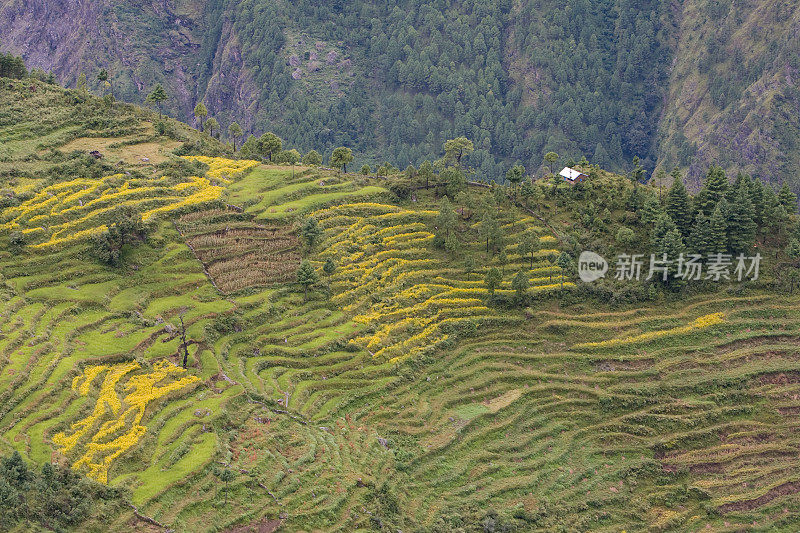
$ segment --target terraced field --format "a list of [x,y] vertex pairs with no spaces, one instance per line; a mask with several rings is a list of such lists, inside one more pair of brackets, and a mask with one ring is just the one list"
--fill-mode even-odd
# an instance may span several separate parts
[[[399,385],[378,411],[364,412],[364,423],[399,432],[414,442],[405,470],[410,494],[438,494],[436,499],[415,498],[408,507],[422,523],[441,523],[455,528],[466,509],[513,508],[527,528],[604,531],[635,530],[795,530],[798,522],[797,443],[796,405],[800,350],[797,300],[721,297],[648,313],[639,311],[576,314],[542,311],[517,330],[492,333],[444,355],[426,369],[427,378]],[[593,339],[597,347],[568,342],[574,338]],[[628,339],[622,343],[598,344],[614,339]],[[699,321],[708,325],[688,329]]]
[[[85,258],[86,240],[81,234],[52,246],[36,246],[59,237],[52,228],[71,220],[68,208],[84,209],[79,218],[103,208],[101,188],[77,199],[87,183],[37,196],[36,214],[3,210],[4,223],[35,228],[34,216],[52,217],[43,236],[24,249],[0,252],[0,449],[16,448],[32,461],[60,460],[101,481],[128,488],[139,511],[178,531],[221,530],[245,524],[312,530],[388,529],[444,531],[501,529],[585,531],[796,529],[800,508],[795,417],[800,410],[800,305],[799,298],[725,291],[657,307],[617,309],[563,303],[560,297],[574,286],[551,261],[559,243],[538,220],[512,206],[498,210],[508,261],[485,252],[478,221],[460,215],[458,253],[432,248],[438,201],[426,192],[415,202],[396,203],[382,183],[313,168],[285,168],[208,159],[209,173],[193,180],[163,180],[191,195],[193,183],[215,188],[215,200],[188,211],[170,208],[189,196],[156,192],[156,183],[119,178],[103,190],[109,195],[145,186],[139,197],[177,198],[151,206],[156,234],[116,271]],[[511,295],[511,276],[523,270],[537,299],[527,311],[489,305],[483,276],[494,265],[505,272],[498,294]],[[291,280],[302,253],[322,277],[307,299]],[[299,246],[296,229],[311,215],[323,229],[322,241],[310,250]],[[541,246],[532,261],[517,246],[523,231],[537,234]],[[180,315],[188,327],[189,365],[181,369]],[[132,512],[110,519],[115,531],[130,527]],[[330,276],[321,271],[328,258],[337,266]],[[221,482],[220,471],[234,472],[233,482]]]
[[267,226],[253,223],[250,216],[229,208],[188,213],[177,219],[176,225],[216,286],[222,293],[226,294],[250,288],[294,281],[296,271],[301,259],[300,244],[291,226]]

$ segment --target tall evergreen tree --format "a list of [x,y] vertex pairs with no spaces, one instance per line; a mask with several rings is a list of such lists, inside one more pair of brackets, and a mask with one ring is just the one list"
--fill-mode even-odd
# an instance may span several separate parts
[[752,248],[757,226],[754,220],[754,209],[747,190],[745,186],[741,186],[733,202],[730,207],[728,217],[728,244],[731,251],[736,253],[749,251]]
[[789,213],[797,213],[797,195],[792,192],[789,187],[787,183],[784,182],[778,193],[778,199],[779,201],[787,211]]
[[442,247],[451,252],[457,251],[458,245],[458,240],[456,236],[456,230],[458,217],[448,197],[444,196],[440,202],[439,211],[436,219],[436,223],[434,243],[438,246]]
[[203,132],[207,131],[209,135],[213,137],[214,130],[219,129],[219,123],[215,118],[211,117],[204,122],[203,127]]
[[524,302],[529,286],[529,281],[528,277],[526,273],[520,270],[512,279],[512,288],[516,291],[516,296],[520,302]]
[[166,91],[163,86],[159,82],[154,88],[148,95],[146,99],[147,103],[154,103],[158,109],[159,113],[159,119],[162,115],[161,107],[161,103],[168,98]]
[[[665,272],[660,272],[656,274],[663,283],[674,289],[683,285],[682,280],[676,278],[678,264],[677,260],[686,250],[680,231],[676,228],[667,232],[662,239],[658,247],[658,259],[663,259],[664,255],[671,262],[667,264]],[[666,272],[666,280],[664,278]]]
[[705,256],[712,251],[712,246],[713,238],[710,220],[704,213],[700,212],[695,219],[691,233],[688,240],[688,244],[692,252]]
[[231,138],[233,145],[233,149],[235,153],[236,150],[236,141],[243,133],[241,126],[236,122],[234,122],[229,125],[228,131]]
[[691,208],[690,199],[680,173],[677,169],[673,173],[673,182],[667,194],[665,206],[665,211],[673,220],[683,236],[688,236],[691,228]]
[[194,116],[198,119],[199,123],[198,128],[200,131],[204,131],[203,127],[203,123],[205,119],[208,114],[208,110],[202,101],[197,103],[195,107],[193,112]]
[[724,197],[728,190],[729,185],[727,177],[724,171],[720,166],[712,165],[709,169],[707,173],[703,188],[695,199],[697,204],[695,210],[704,212],[707,215],[712,212],[719,201]]
[[726,251],[728,247],[728,229],[727,225],[728,215],[728,205],[724,197],[717,205],[710,218],[710,238],[709,252],[714,253],[721,253]]
[[655,223],[658,218],[663,212],[662,208],[656,196],[650,194],[644,202],[641,212],[641,218],[643,223],[647,225],[651,225]]
[[304,288],[304,299],[308,299],[308,289],[319,281],[318,276],[314,268],[308,260],[304,259],[301,263],[297,271],[297,282]]
[[257,141],[257,146],[258,150],[262,156],[266,156],[269,161],[271,161],[274,155],[281,151],[283,143],[281,138],[271,132],[265,132]]
[[760,179],[751,179],[749,182],[749,194],[754,210],[754,219],[759,226],[764,224],[765,207],[764,184]]
[[658,249],[665,235],[670,231],[678,229],[675,223],[670,216],[663,212],[656,221],[651,234],[651,243],[654,248]]

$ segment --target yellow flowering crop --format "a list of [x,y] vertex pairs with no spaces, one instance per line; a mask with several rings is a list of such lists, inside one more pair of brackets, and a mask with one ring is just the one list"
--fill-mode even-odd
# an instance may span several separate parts
[[198,156],[184,156],[185,159],[189,160],[202,162],[210,167],[207,176],[227,184],[227,183],[259,165],[259,162],[251,160],[235,160],[218,157]]
[[[498,316],[498,311],[484,305],[488,293],[483,280],[465,281],[452,278],[450,274],[432,254],[429,243],[433,238],[429,222],[439,214],[434,211],[420,212],[384,204],[363,202],[339,205],[315,211],[313,215],[325,230],[325,240],[321,258],[334,258],[339,266],[330,279],[336,290],[331,301],[343,306],[344,311],[354,313],[354,321],[364,325],[365,333],[350,342],[369,350],[374,357],[396,362],[419,353],[449,338],[441,327],[451,321]],[[531,294],[562,289],[561,269],[555,265],[531,270]],[[555,243],[555,238],[542,238],[543,243]],[[497,294],[510,294],[514,291],[499,289]],[[575,285],[566,281],[562,287],[571,288]],[[502,285],[510,288],[510,280]]]
[[658,338],[688,333],[723,323],[725,320],[725,314],[720,312],[701,316],[689,324],[669,329],[648,332],[633,336],[611,339],[603,341],[575,344],[576,348],[610,347],[630,344],[652,340]]
[[218,200],[222,196],[223,187],[213,186],[206,177],[194,177],[179,181],[165,176],[150,179],[134,178],[128,179],[123,173],[97,179],[77,179],[48,186],[20,205],[4,210],[0,216],[0,230],[19,230],[36,239],[29,245],[33,248],[43,248],[78,241],[106,231],[102,217],[117,207],[127,206],[141,212],[145,221],[154,216]]
[[164,360],[156,364],[152,372],[130,376],[124,386],[125,396],[121,399],[117,393],[117,385],[126,376],[141,368],[137,361],[113,366],[100,365],[87,367],[82,375],[73,379],[72,388],[82,396],[86,396],[98,375],[106,372],[93,413],[70,426],[71,433],[64,432],[54,435],[52,440],[65,454],[77,447],[80,442],[85,442],[82,447],[83,454],[72,466],[76,469],[86,468],[88,476],[102,483],[107,483],[109,469],[113,460],[138,443],[148,429],[140,424],[149,403],[160,399],[171,393],[184,390],[201,379],[196,376],[186,374],[186,370]]

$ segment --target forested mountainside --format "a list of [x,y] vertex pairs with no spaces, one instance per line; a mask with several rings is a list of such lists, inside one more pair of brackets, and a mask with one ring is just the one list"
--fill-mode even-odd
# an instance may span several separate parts
[[156,82],[164,83],[171,97],[165,106],[177,118],[191,121],[194,105],[202,100],[223,125],[236,121],[255,135],[271,129],[302,150],[348,145],[371,161],[416,165],[438,151],[443,140],[464,134],[476,142],[468,163],[486,177],[500,176],[507,165],[518,160],[531,169],[540,166],[542,154],[550,150],[620,171],[629,170],[633,156],[641,157],[647,171],[670,170],[677,165],[688,171],[689,185],[696,185],[709,163],[718,162],[730,172],[745,171],[779,184],[786,178],[797,188],[800,91],[796,81],[800,72],[799,5],[771,0],[708,0],[666,1],[599,0],[405,1],[399,3],[376,0],[349,2],[234,0],[208,2],[204,0],[70,2],[0,1],[1,48],[22,55],[29,65],[53,71],[59,81],[72,86],[83,72],[93,84],[96,70],[107,67],[116,96],[139,103]]
[[157,81],[166,85],[170,98],[164,105],[174,117],[190,121],[195,103],[203,101],[224,127],[236,120],[249,134],[272,130],[298,148],[324,150],[346,144],[372,162],[416,165],[436,153],[444,140],[464,134],[476,142],[468,163],[486,177],[497,177],[514,160],[536,169],[547,150],[621,171],[630,170],[632,157],[639,156],[648,172],[669,171],[676,165],[688,171],[689,185],[697,185],[704,170],[714,161],[730,172],[745,171],[777,184],[789,179],[797,190],[800,53],[800,5],[772,0],[731,0],[644,1],[618,0],[420,1],[389,2],[377,0],[350,2],[235,0],[208,2],[203,0],[68,2],[2,0],[0,4],[0,48],[22,55],[29,66],[53,71],[59,81],[72,86],[83,72],[99,90],[94,73],[107,67],[116,97],[139,103]]

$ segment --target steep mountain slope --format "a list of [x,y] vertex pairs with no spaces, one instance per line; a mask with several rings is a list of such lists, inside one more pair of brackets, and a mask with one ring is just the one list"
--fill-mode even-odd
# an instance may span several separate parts
[[366,0],[348,4],[305,0],[294,2],[175,0],[163,2],[24,2],[0,1],[1,47],[22,54],[31,66],[54,70],[59,80],[71,85],[81,72],[93,73],[102,66],[110,69],[117,96],[140,103],[155,81],[164,82],[172,97],[167,105],[173,115],[189,121],[194,104],[203,99],[224,127],[236,119],[249,133],[273,130],[300,149],[351,146],[372,162],[390,160],[401,166],[437,156],[443,140],[465,134],[477,144],[468,162],[486,177],[499,177],[515,159],[534,169],[541,165],[543,152],[551,150],[577,160],[583,156],[610,169],[627,170],[634,155],[641,156],[647,169],[683,167],[696,182],[710,161],[717,160],[730,171],[745,170],[777,183],[795,179],[798,125],[797,55],[798,7],[772,0],[730,1],[609,0],[440,2],[409,0],[400,3]]
[[[71,529],[82,531],[339,531],[585,531],[798,529],[800,502],[798,444],[800,303],[785,247],[798,222],[794,208],[771,226],[758,228],[757,243],[765,258],[759,281],[705,285],[674,294],[659,283],[578,285],[571,262],[558,262],[559,252],[585,246],[607,253],[650,241],[648,226],[639,222],[659,196],[655,189],[593,167],[584,185],[529,183],[516,187],[463,186],[450,204],[439,197],[452,183],[414,190],[398,175],[382,179],[312,167],[290,167],[217,157],[225,147],[170,119],[162,136],[157,114],[29,79],[0,81],[0,138],[2,145],[0,224],[0,455],[16,449],[32,467],[57,462],[116,490],[84,485],[100,498],[81,508]],[[112,267],[95,259],[89,239],[120,203],[146,218],[153,232]],[[12,531],[28,531],[61,508],[47,505],[43,520],[21,513],[6,480],[9,461],[0,461],[0,516]],[[304,289],[292,280],[302,258],[321,281]],[[102,144],[100,161],[84,153]],[[491,291],[485,279],[495,269],[498,277]],[[631,239],[612,238],[626,228]]]
[[668,172],[675,164],[689,169],[689,174],[696,182],[711,162],[716,162],[731,171],[741,170],[774,182],[788,181],[796,188],[800,185],[796,177],[800,162],[800,6],[793,3],[753,1],[743,2],[715,2],[693,1],[685,2],[678,30],[680,37],[669,81],[669,90],[659,133],[659,163]]

